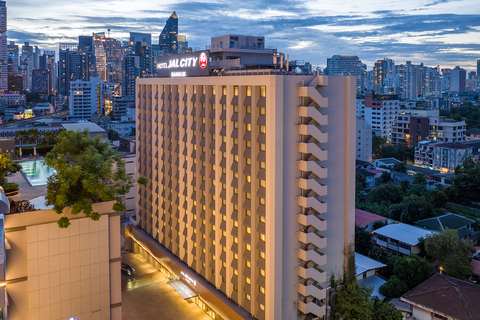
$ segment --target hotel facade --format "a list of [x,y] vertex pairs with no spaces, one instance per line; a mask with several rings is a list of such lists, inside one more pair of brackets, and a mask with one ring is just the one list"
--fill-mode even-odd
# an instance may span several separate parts
[[333,77],[310,75],[285,75],[279,70],[230,71],[224,76],[138,79],[136,84],[137,128],[137,174],[151,179],[147,185],[138,187],[136,227],[127,229],[127,237],[134,239],[134,250],[142,253],[173,279],[183,280],[198,295],[193,299],[214,319],[327,319],[327,280],[331,274],[341,278],[347,264],[345,252],[354,241],[355,115],[356,77]]

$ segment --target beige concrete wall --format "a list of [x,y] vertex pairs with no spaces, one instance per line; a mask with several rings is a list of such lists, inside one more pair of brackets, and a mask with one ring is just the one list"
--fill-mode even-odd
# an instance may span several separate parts
[[[120,214],[108,215],[113,203],[94,204],[94,208],[102,214],[100,221],[93,221],[83,215],[71,217],[71,225],[66,229],[59,229],[56,221],[59,216],[51,210],[37,211],[5,216],[6,237],[12,248],[7,251],[6,261],[7,275],[7,290],[9,297],[8,318],[12,320],[39,319],[67,319],[72,316],[79,320],[102,319],[121,320],[121,299],[120,276]],[[119,304],[117,308],[111,309],[111,304]],[[118,261],[114,264],[110,264],[111,259]]]

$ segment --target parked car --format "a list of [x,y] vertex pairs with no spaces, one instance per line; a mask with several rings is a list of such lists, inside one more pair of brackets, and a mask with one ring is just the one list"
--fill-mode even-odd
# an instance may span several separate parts
[[135,269],[130,266],[129,265],[125,263],[121,263],[121,271],[125,274],[129,276],[131,276],[135,274]]

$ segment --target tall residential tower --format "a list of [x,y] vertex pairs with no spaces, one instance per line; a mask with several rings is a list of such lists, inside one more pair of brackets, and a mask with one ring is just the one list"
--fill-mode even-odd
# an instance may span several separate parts
[[8,73],[7,52],[7,38],[6,34],[7,30],[7,14],[6,1],[0,1],[0,93],[7,90],[8,86]]
[[159,43],[160,49],[166,52],[174,53],[178,53],[178,17],[175,11],[169,18],[166,23],[166,24],[159,37]]

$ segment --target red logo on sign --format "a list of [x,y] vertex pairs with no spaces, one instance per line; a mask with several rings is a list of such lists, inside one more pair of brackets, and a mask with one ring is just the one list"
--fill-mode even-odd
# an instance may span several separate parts
[[207,56],[204,52],[202,53],[201,54],[199,58],[199,64],[202,69],[204,69],[207,65]]

